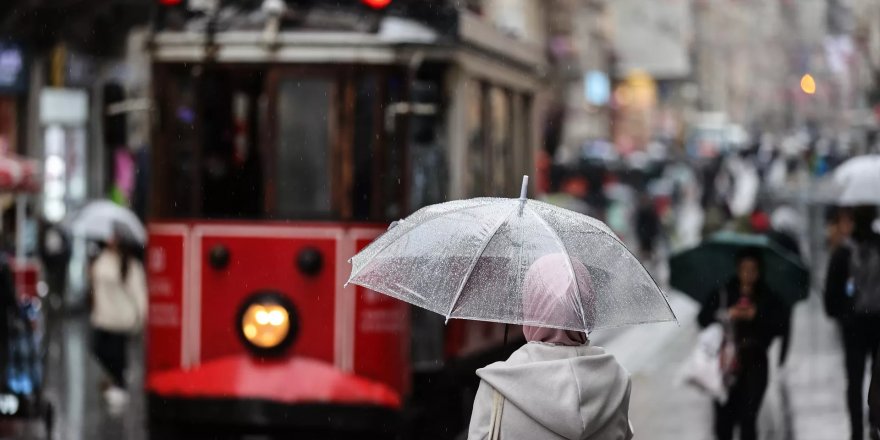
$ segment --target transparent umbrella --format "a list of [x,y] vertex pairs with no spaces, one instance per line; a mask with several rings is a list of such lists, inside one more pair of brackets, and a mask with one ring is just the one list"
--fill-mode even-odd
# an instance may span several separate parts
[[348,281],[438,313],[445,317],[548,327],[589,332],[595,329],[676,319],[665,296],[645,269],[605,224],[593,218],[526,198],[527,176],[519,199],[481,198],[448,202],[425,207],[395,224],[384,234],[352,258],[352,273]]
[[842,206],[873,205],[880,205],[880,191],[876,191],[880,184],[880,155],[865,155],[851,158],[839,166],[834,172],[833,180],[839,190],[836,203]]
[[64,220],[63,224],[71,231],[72,235],[94,240],[106,241],[115,235],[133,243],[142,244],[146,242],[147,235],[144,226],[135,214],[130,210],[107,200],[92,201]]

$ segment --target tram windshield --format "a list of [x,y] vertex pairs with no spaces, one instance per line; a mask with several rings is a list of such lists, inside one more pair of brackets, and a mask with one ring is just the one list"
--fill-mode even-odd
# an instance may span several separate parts
[[335,68],[295,69],[208,65],[162,65],[158,69],[166,87],[160,92],[159,124],[154,151],[153,217],[171,218],[383,221],[401,216],[405,208],[404,159],[397,128],[384,110],[389,104],[404,99],[404,82],[399,75],[383,70],[356,72]]

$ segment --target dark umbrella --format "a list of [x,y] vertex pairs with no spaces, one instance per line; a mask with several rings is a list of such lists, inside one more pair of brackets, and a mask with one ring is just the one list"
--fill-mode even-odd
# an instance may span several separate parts
[[764,280],[773,292],[789,306],[807,297],[809,290],[809,272],[798,257],[794,256],[768,237],[762,235],[744,234],[723,231],[713,235],[695,247],[672,256],[670,260],[670,285],[702,303],[716,289],[733,277],[736,272],[736,256],[739,251],[746,248],[760,249],[763,264],[762,272]]

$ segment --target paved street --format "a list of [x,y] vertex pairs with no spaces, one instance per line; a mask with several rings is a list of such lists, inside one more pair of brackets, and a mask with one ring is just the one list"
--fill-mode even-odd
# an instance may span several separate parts
[[786,387],[791,415],[794,438],[798,440],[827,440],[848,438],[849,427],[845,398],[845,378],[843,372],[843,356],[836,327],[823,313],[821,303],[818,297],[814,297],[796,308],[793,332],[795,336],[790,359],[784,380]]
[[[691,299],[674,293],[670,301],[680,320],[680,324],[656,324],[624,329],[603,331],[594,334],[594,343],[607,347],[632,374],[633,386],[631,417],[638,438],[657,440],[711,440],[711,402],[698,392],[681,384],[679,377],[681,365],[690,353],[698,333],[695,321],[697,306]],[[815,297],[798,306],[794,312],[793,343],[787,366],[782,371],[774,371],[761,416],[762,439],[799,440],[831,440],[843,437],[848,430],[843,395],[844,380],[838,367],[842,361],[835,327],[822,314],[820,301]],[[121,417],[110,417],[103,406],[99,393],[99,370],[88,349],[88,327],[82,316],[65,319],[61,326],[52,330],[48,375],[49,395],[59,409],[56,439],[72,440],[129,439],[139,440],[145,438],[143,396],[135,392],[130,412]],[[37,424],[27,428],[17,427],[3,431],[4,438],[42,438],[42,431]],[[136,361],[130,374],[134,389],[140,389],[140,362]],[[139,347],[132,347],[132,354],[140,360]]]
[[[672,295],[671,302],[682,325],[658,324],[596,334],[594,339],[597,344],[606,346],[632,374],[633,382],[631,417],[637,437],[659,440],[708,440],[712,438],[711,422],[712,416],[711,401],[696,391],[681,384],[679,377],[681,366],[694,346],[698,332],[695,320],[698,305],[681,295]],[[771,370],[771,380],[760,416],[760,431],[763,439],[799,440],[832,440],[844,437],[848,431],[844,398],[844,378],[841,373],[842,358],[835,328],[822,312],[819,298],[815,296],[795,307],[792,333],[793,339],[788,361],[783,370]],[[771,349],[771,359],[777,359],[779,343]]]
[[[146,438],[144,400],[141,392],[133,392],[129,409],[124,415],[116,417],[108,414],[99,391],[103,375],[90,350],[89,327],[85,316],[77,315],[62,320],[59,325],[49,329],[50,338],[47,366],[47,395],[56,407],[56,426],[53,438],[60,440],[141,440]],[[44,439],[45,435],[40,423],[8,425],[0,433],[0,439]],[[141,390],[143,357],[140,342],[130,347],[131,364],[128,376],[133,390]]]

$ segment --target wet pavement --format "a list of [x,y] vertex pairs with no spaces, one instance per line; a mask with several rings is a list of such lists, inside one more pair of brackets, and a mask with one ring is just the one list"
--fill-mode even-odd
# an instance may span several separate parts
[[835,324],[825,316],[819,296],[814,295],[810,300],[802,303],[796,308],[793,331],[794,337],[789,362],[786,368],[785,383],[789,401],[793,438],[799,440],[821,440],[849,438],[849,425],[845,397],[846,381],[844,373],[844,361],[839,332]]
[[[693,348],[698,332],[695,320],[698,305],[683,295],[673,294],[670,299],[681,325],[666,323],[599,332],[593,335],[594,343],[604,346],[631,372],[633,380],[631,419],[638,438],[692,440],[711,439],[711,401],[700,393],[682,384],[679,378],[681,366]],[[795,309],[792,349],[785,369],[771,371],[772,378],[761,414],[760,429],[764,439],[824,440],[841,437],[848,431],[843,393],[844,382],[839,366],[842,361],[835,327],[822,313],[820,300],[815,296]],[[66,440],[143,439],[147,437],[144,400],[142,392],[142,345],[138,340],[130,346],[131,364],[129,375],[132,392],[130,406],[122,416],[110,416],[99,392],[104,374],[90,353],[89,328],[86,316],[77,315],[56,321],[57,325],[49,328],[49,341],[46,394],[58,410],[54,439]],[[45,438],[41,423],[3,427],[0,438]]]
[[[637,438],[649,438],[653,440],[712,440],[712,403],[710,399],[680,382],[680,370],[693,349],[699,330],[695,322],[697,304],[682,295],[672,294],[670,301],[680,320],[680,326],[661,324],[642,326],[609,333],[598,333],[594,339],[597,344],[605,346],[631,372],[633,383],[630,416]],[[760,438],[778,440],[824,440],[847,438],[849,430],[844,396],[845,382],[842,369],[843,359],[836,327],[824,314],[818,292],[798,304],[793,313],[792,344],[786,364],[781,368],[773,366],[759,421]],[[770,359],[778,359],[779,341],[771,348]]]
[[[55,408],[56,420],[52,439],[65,440],[141,440],[146,438],[143,386],[143,356],[141,339],[136,337],[129,347],[131,361],[128,373],[128,378],[132,392],[128,409],[119,416],[110,415],[103,401],[100,388],[104,380],[103,371],[90,352],[90,331],[86,314],[76,314],[60,319],[48,319],[47,340],[46,386],[45,395]],[[29,423],[6,424],[0,432],[0,439],[47,439],[43,424],[38,421]]]

